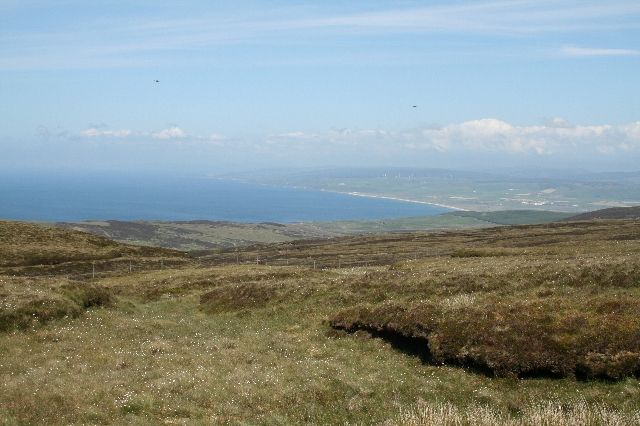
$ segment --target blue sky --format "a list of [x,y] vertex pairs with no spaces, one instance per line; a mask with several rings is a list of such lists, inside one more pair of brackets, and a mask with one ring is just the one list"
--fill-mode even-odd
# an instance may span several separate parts
[[537,166],[621,170],[640,169],[640,11],[638,0],[580,1],[547,0],[407,1],[158,1],[0,0],[0,167],[30,169],[136,169],[225,171],[261,167],[306,166],[440,166],[462,168]]

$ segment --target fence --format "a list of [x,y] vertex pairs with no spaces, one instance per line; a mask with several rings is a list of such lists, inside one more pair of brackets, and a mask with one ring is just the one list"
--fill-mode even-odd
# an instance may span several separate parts
[[188,258],[159,258],[137,259],[123,258],[79,261],[48,265],[38,265],[0,268],[0,274],[24,276],[65,276],[71,279],[86,280],[146,271],[204,266],[249,265],[306,267],[316,270],[320,270],[390,265],[399,262],[451,254],[440,251],[430,250],[423,250],[410,253],[378,253],[342,255],[292,256],[287,257],[281,255],[253,253],[249,254],[229,252],[200,257]]

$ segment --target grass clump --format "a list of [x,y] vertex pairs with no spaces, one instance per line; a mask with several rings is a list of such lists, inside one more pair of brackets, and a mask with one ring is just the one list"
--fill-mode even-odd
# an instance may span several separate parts
[[205,293],[200,298],[200,307],[204,312],[211,313],[215,313],[235,311],[245,309],[253,309],[265,307],[269,302],[282,299],[286,292],[282,286],[271,283],[250,282],[222,286]]
[[65,317],[78,317],[88,308],[100,306],[107,306],[113,303],[113,298],[110,292],[103,286],[94,284],[70,282],[61,278],[56,279],[34,278],[0,277],[0,331],[7,331],[15,329],[23,329]]

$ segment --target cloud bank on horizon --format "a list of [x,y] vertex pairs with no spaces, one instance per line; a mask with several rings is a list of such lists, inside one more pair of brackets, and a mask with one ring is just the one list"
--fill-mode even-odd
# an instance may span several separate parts
[[55,4],[43,0],[7,1],[0,3],[0,131],[1,167],[101,168],[236,168],[296,166],[367,165],[476,167],[480,162],[488,166],[539,165],[616,169],[639,169],[640,151],[640,3],[635,0],[514,0],[406,1],[377,0],[366,2],[274,0],[268,4],[260,1],[214,2],[195,0],[173,3],[70,0]]
[[320,132],[291,131],[267,135],[264,139],[234,138],[214,132],[199,134],[175,125],[162,129],[149,130],[117,129],[102,125],[87,128],[77,132],[41,129],[42,151],[63,146],[86,161],[98,151],[108,159],[112,157],[138,167],[150,162],[161,168],[168,164],[183,170],[227,170],[247,168],[340,166],[388,166],[475,168],[518,166],[566,167],[573,168],[611,169],[611,165],[619,165],[621,170],[637,169],[637,160],[640,156],[640,121],[624,124],[575,125],[562,118],[550,119],[541,124],[524,126],[511,124],[502,120],[490,118],[445,125],[416,128],[399,131],[380,129],[332,129]]

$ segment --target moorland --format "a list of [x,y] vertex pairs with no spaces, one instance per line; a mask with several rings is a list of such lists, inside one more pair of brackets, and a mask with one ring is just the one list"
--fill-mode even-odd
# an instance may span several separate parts
[[243,424],[529,424],[638,424],[640,416],[640,222],[636,219],[585,220],[461,230],[342,236],[337,238],[293,241],[191,252],[129,245],[79,231],[19,222],[0,222],[0,418],[4,424]]

